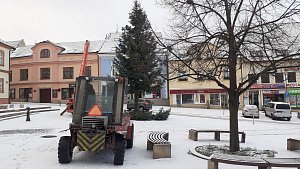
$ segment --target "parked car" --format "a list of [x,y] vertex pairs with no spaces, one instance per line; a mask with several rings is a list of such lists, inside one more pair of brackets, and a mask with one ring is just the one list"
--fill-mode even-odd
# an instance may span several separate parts
[[273,120],[279,118],[286,118],[289,122],[292,117],[290,104],[289,103],[279,102],[269,102],[268,106],[265,109],[265,115],[271,117],[272,117]]
[[242,110],[242,115],[245,117],[251,117],[255,116],[253,117],[259,118],[259,111],[257,106],[255,105],[244,105],[243,109]]
[[[150,100],[144,99],[138,99],[138,104],[139,110],[148,110],[152,109],[152,102]],[[127,109],[129,110],[134,109],[134,99],[132,100],[128,100],[127,105]]]

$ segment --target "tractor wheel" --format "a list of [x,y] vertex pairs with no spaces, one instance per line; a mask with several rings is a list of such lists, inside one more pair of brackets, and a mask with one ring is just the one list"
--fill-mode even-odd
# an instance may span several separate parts
[[58,157],[59,163],[70,163],[72,161],[73,149],[71,147],[71,137],[69,136],[62,136],[59,141],[58,150]]
[[125,145],[126,143],[124,137],[123,139],[123,135],[116,134],[115,145],[115,149],[114,153],[115,151],[114,158],[114,165],[123,165],[124,159],[125,149]]
[[131,138],[130,139],[126,139],[126,144],[127,142],[126,147],[126,148],[131,149],[133,146],[134,132],[134,124],[132,124]]

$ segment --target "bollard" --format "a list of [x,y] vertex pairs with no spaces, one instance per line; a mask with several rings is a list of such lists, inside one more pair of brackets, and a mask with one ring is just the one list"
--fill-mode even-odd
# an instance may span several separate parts
[[30,121],[30,107],[28,107],[30,106],[26,107],[27,111],[27,114],[26,121]]

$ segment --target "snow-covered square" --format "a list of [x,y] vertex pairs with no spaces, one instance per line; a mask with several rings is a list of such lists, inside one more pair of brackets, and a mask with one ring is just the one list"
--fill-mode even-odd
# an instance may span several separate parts
[[[109,150],[105,150],[99,153],[90,153],[79,151],[75,147],[72,162],[68,164],[62,164],[58,163],[57,155],[58,143],[60,137],[64,135],[69,135],[69,131],[62,131],[68,129],[72,118],[72,114],[66,113],[62,116],[59,114],[65,109],[64,105],[47,104],[47,105],[61,110],[55,111],[43,112],[31,115],[31,121],[26,121],[26,116],[22,116],[17,118],[6,120],[1,119],[0,124],[0,147],[1,151],[0,160],[0,168],[7,169],[31,169],[35,168],[42,169],[59,169],[66,168],[70,169],[87,168],[91,169],[96,168],[108,168],[145,169],[161,168],[166,169],[207,169],[207,161],[188,154],[189,150],[197,147],[195,146],[212,144],[217,145],[229,145],[229,134],[221,134],[221,140],[216,142],[213,138],[213,133],[200,133],[198,141],[193,141],[188,139],[188,133],[189,129],[212,129],[229,130],[229,114],[228,110],[203,109],[187,108],[178,108],[172,107],[171,114],[167,121],[134,121],[135,126],[134,139],[134,145],[132,149],[126,149],[125,156],[124,165],[120,166],[113,165],[113,153]],[[300,128],[300,119],[297,118],[297,114],[294,112],[291,121],[273,120],[260,112],[260,119],[245,118],[241,116],[241,112],[239,112],[239,130],[246,132],[246,143],[241,143],[240,147],[250,147],[262,150],[274,150],[278,152],[277,157],[299,157],[300,151],[291,151],[287,150],[287,138],[299,138]],[[146,151],[147,135],[152,131],[163,131],[169,133],[169,140],[171,143],[171,158],[152,159],[152,151]],[[244,166],[220,164],[219,168],[223,169],[258,168]],[[153,110],[157,110],[162,107],[154,106]],[[25,106],[33,107],[38,105],[30,104]],[[42,136],[57,136],[55,137],[45,138]]]

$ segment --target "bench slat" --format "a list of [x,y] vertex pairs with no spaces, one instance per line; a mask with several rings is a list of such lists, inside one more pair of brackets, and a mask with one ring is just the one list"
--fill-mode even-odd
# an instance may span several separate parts
[[242,165],[251,166],[268,166],[268,163],[263,159],[257,157],[241,156],[234,155],[220,154],[215,154],[211,157],[211,161],[216,162],[220,162],[230,164]]
[[269,166],[276,167],[300,167],[300,158],[262,158],[265,160],[271,165]]

